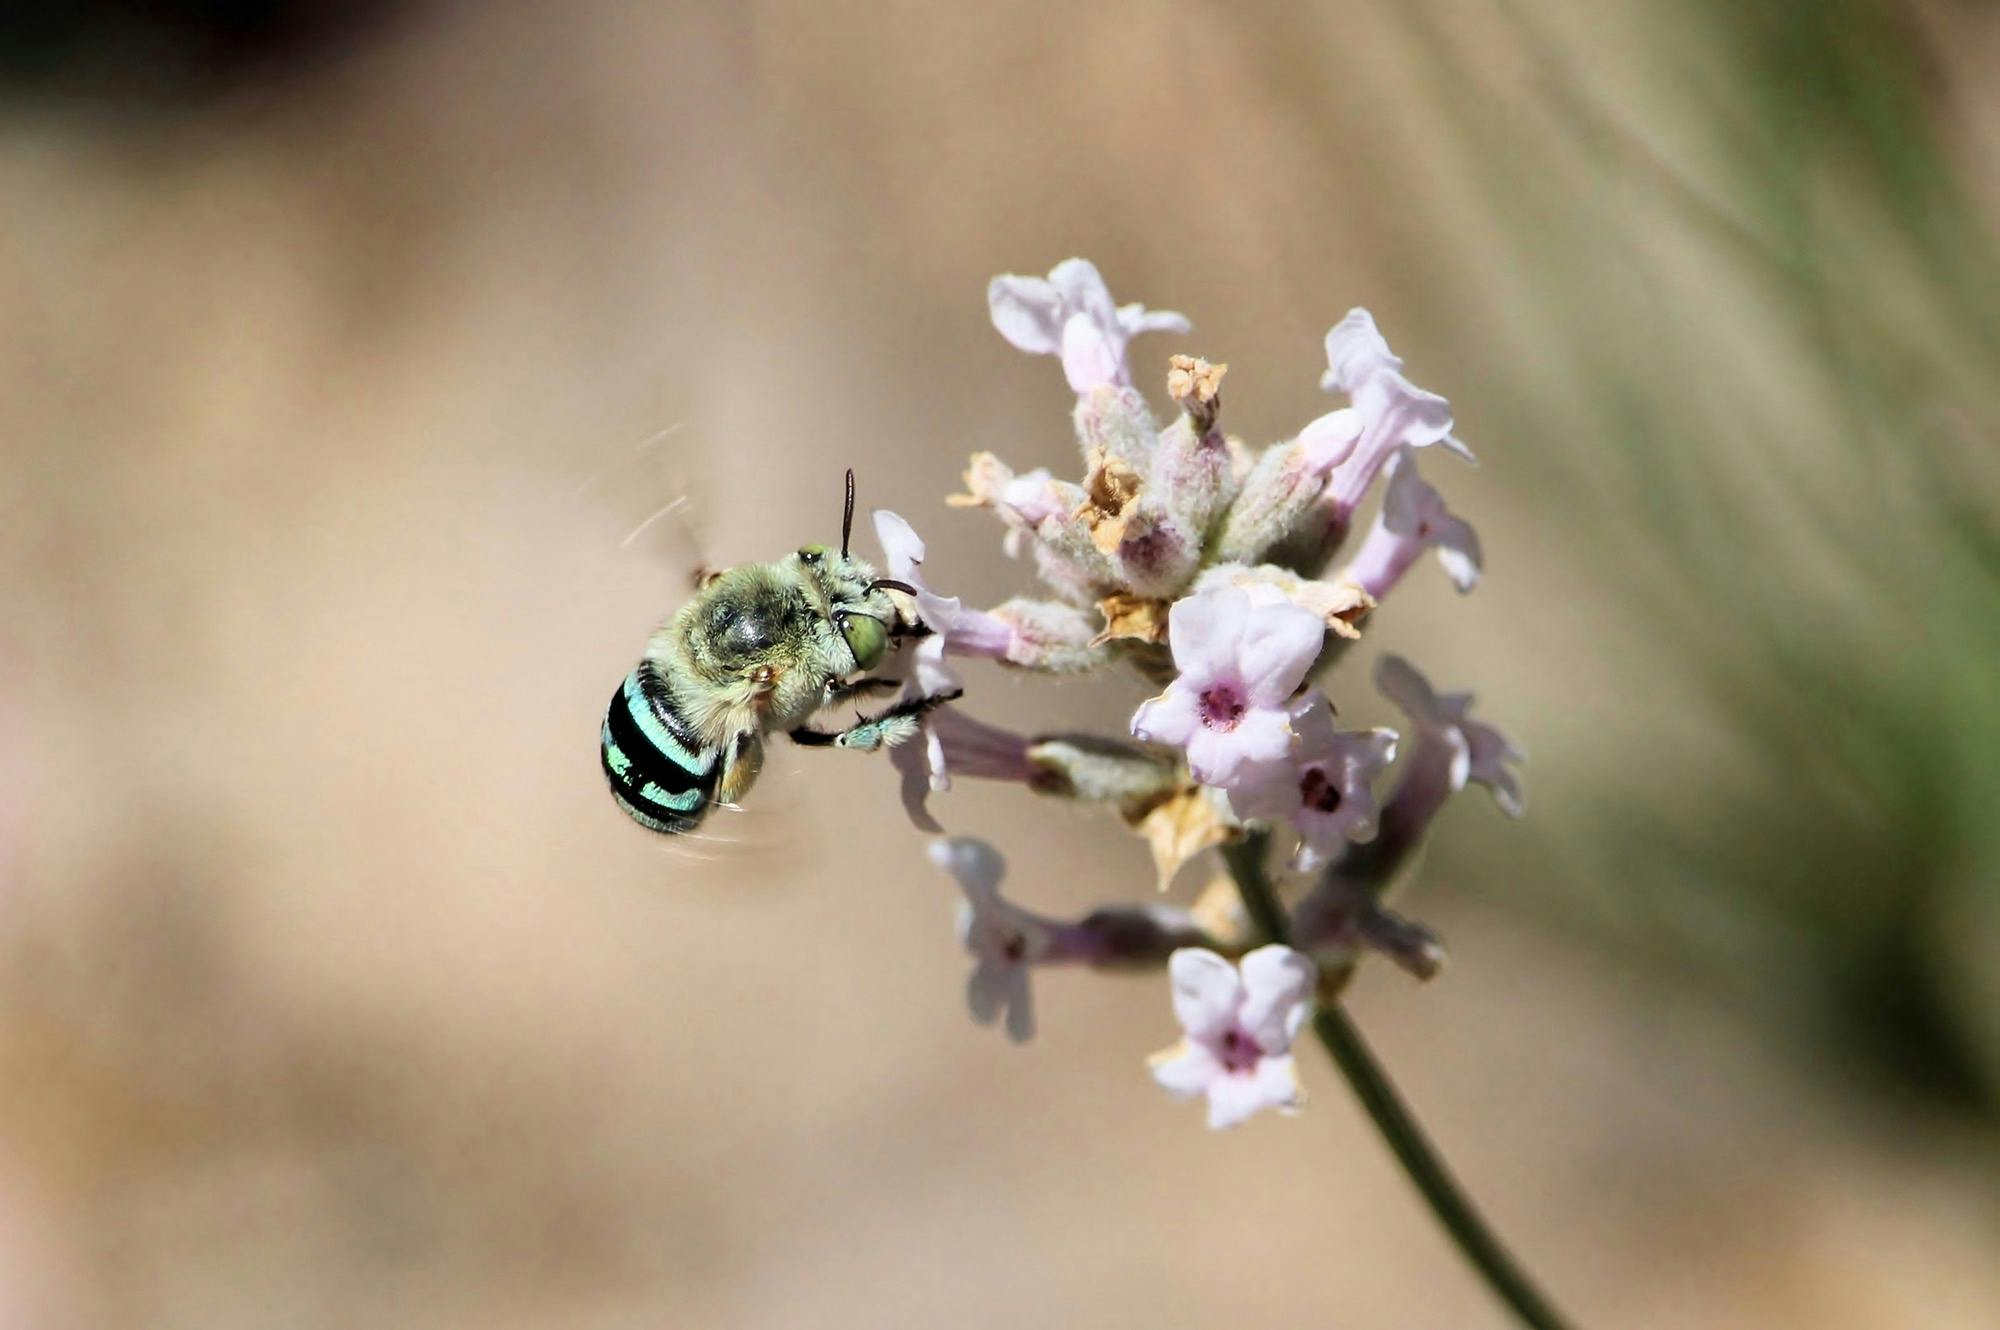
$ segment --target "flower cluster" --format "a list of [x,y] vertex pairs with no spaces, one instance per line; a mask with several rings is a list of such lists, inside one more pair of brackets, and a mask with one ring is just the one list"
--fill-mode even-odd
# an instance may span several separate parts
[[[1104,804],[1151,846],[1161,888],[1215,847],[1251,836],[1287,844],[1292,872],[1279,899],[1291,945],[1260,945],[1226,877],[1189,910],[1160,903],[1101,906],[1070,922],[1021,909],[1001,896],[1002,856],[984,841],[956,836],[933,841],[932,856],[964,894],[959,935],[975,963],[966,995],[973,1016],[1023,1042],[1034,1033],[1031,972],[1056,965],[1167,970],[1183,1041],[1153,1059],[1154,1078],[1176,1097],[1206,1097],[1210,1126],[1232,1126],[1264,1108],[1294,1109],[1301,1099],[1290,1050],[1315,1001],[1330,1000],[1365,951],[1377,951],[1421,978],[1437,973],[1444,952],[1429,930],[1388,910],[1384,898],[1450,796],[1471,782],[1486,785],[1506,813],[1519,815],[1518,750],[1497,730],[1470,717],[1470,696],[1438,692],[1401,656],[1380,657],[1375,685],[1408,719],[1408,730],[1343,729],[1321,680],[1428,550],[1461,593],[1476,587],[1483,561],[1477,534],[1418,473],[1417,452],[1434,447],[1470,462],[1445,398],[1412,384],[1367,310],[1353,309],[1328,332],[1323,388],[1346,399],[1287,439],[1255,449],[1220,428],[1225,365],[1182,354],[1167,360],[1166,389],[1176,414],[1162,426],[1134,382],[1128,351],[1140,333],[1191,331],[1183,315],[1115,303],[1094,265],[1072,258],[1044,277],[999,276],[988,289],[992,323],[1019,350],[1058,357],[1070,392],[1081,474],[1065,481],[1044,466],[1020,473],[989,452],[973,456],[953,505],[993,511],[1009,556],[1032,558],[1043,592],[979,611],[933,589],[917,533],[893,512],[874,517],[890,576],[906,586],[928,634],[912,652],[905,690],[928,707],[922,743],[895,750],[911,815],[925,831],[943,832],[928,800],[958,776],[1021,783],[1039,794]],[[1160,688],[1119,735],[1015,735],[939,700],[964,688],[952,658],[981,657],[1024,670],[1074,674],[1127,665]],[[1378,511],[1345,560],[1336,563],[1363,507],[1379,494]]]

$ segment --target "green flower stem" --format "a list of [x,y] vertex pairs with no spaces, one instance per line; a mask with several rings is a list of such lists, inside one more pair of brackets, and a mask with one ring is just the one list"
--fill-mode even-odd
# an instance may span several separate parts
[[[1313,1022],[1315,1032],[1441,1225],[1496,1295],[1532,1330],[1567,1330],[1567,1325],[1483,1220],[1435,1150],[1386,1073],[1339,1004],[1320,1007]],[[1246,909],[1260,934],[1282,944],[1288,939],[1288,921],[1265,869],[1266,836],[1256,832],[1222,849]]]

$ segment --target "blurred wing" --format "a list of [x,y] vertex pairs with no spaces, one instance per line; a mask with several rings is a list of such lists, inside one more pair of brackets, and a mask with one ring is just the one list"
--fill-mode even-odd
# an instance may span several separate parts
[[574,498],[609,514],[606,525],[620,549],[663,562],[685,575],[687,585],[698,585],[708,568],[707,469],[699,450],[688,446],[684,422],[677,422],[633,442],[602,449],[574,490]]

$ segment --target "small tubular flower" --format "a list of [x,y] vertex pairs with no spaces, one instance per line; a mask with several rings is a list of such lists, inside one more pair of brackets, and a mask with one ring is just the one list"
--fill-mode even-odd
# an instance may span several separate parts
[[963,476],[967,491],[946,497],[947,506],[992,508],[1006,527],[1004,547],[1009,557],[1015,559],[1043,521],[1058,512],[1075,508],[1081,498],[1065,491],[1075,491],[1075,486],[1061,487],[1045,466],[1018,475],[992,452],[973,453]]
[[1405,448],[1388,463],[1389,476],[1381,512],[1340,580],[1357,585],[1379,602],[1395,586],[1425,550],[1432,548],[1456,588],[1463,594],[1476,586],[1482,571],[1482,553],[1475,529],[1447,509],[1440,493],[1420,478],[1414,456]]
[[1011,274],[993,278],[988,289],[989,312],[994,325],[1004,338],[1025,353],[1059,355],[1072,390],[1082,395],[1104,385],[1130,386],[1125,354],[1131,338],[1143,332],[1162,331],[1185,333],[1192,327],[1184,316],[1171,311],[1150,311],[1138,303],[1116,306],[1098,269],[1086,259],[1072,258],[1057,265],[1045,279]]
[[1206,1096],[1211,1129],[1234,1127],[1265,1108],[1293,1111],[1303,1102],[1290,1049],[1308,1017],[1317,974],[1311,959],[1287,947],[1274,945],[1251,951],[1237,967],[1209,949],[1183,948],[1168,959],[1174,1010],[1186,1037],[1178,1044],[1155,1055],[1148,1061],[1156,1081],[1177,1099]]
[[1130,731],[1139,739],[1184,748],[1192,777],[1204,784],[1227,788],[1286,759],[1293,739],[1288,703],[1321,649],[1325,630],[1321,619],[1278,597],[1260,604],[1244,589],[1225,587],[1176,601],[1169,614],[1169,644],[1178,675],[1163,694],[1142,704],[1133,718]]
[[1005,859],[988,843],[968,836],[934,840],[928,850],[933,863],[953,877],[964,899],[959,913],[959,937],[975,963],[967,985],[967,1005],[975,1021],[987,1026],[1003,1019],[1009,1039],[1018,1044],[1032,1038],[1035,1027],[1029,978],[1030,967],[1050,954],[1058,925],[1004,901],[998,888],[1005,871]]
[[1384,656],[1376,669],[1377,688],[1411,719],[1417,735],[1417,751],[1392,803],[1415,801],[1438,804],[1469,781],[1487,786],[1503,811],[1516,818],[1524,812],[1523,795],[1511,767],[1525,760],[1525,755],[1497,728],[1469,717],[1472,693],[1437,693],[1421,673],[1405,659],[1393,654]]
[[945,655],[961,655],[1024,663],[1016,658],[1023,651],[1019,627],[990,612],[964,608],[961,598],[940,596],[927,585],[922,573],[926,545],[906,520],[891,511],[878,510],[872,515],[890,576],[915,588],[918,615],[933,633],[919,644],[914,654],[916,687],[926,696],[962,687],[962,680],[942,661]]
[[1338,533],[1343,533],[1380,472],[1399,449],[1441,445],[1470,463],[1475,460],[1469,448],[1452,434],[1453,416],[1447,399],[1414,386],[1401,372],[1403,361],[1392,353],[1367,309],[1355,308],[1326,335],[1326,350],[1329,366],[1321,381],[1323,389],[1346,393],[1364,425],[1352,453],[1330,474],[1321,503],[1327,522]]
[[1372,787],[1373,780],[1394,760],[1398,735],[1387,729],[1341,732],[1334,727],[1331,704],[1315,689],[1293,706],[1293,727],[1297,739],[1285,762],[1230,794],[1231,805],[1240,817],[1289,822],[1300,833],[1299,869],[1310,871],[1334,856],[1349,841],[1366,841],[1375,835],[1378,808]]

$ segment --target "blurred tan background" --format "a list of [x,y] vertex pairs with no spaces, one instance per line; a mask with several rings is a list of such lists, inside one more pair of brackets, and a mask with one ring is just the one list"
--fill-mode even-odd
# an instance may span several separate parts
[[[1995,1110],[2000,1104],[2000,512],[1999,15],[1982,4],[1513,3],[1391,5],[83,6],[10,35],[0,136],[0,1076],[0,1325],[41,1326],[1503,1326],[1325,1065],[1308,1058],[1309,1113],[1214,1137],[1151,1086],[1139,1059],[1172,1036],[1163,983],[1055,973],[1038,983],[1043,1033],[1023,1050],[966,1020],[949,885],[926,864],[883,762],[781,749],[747,810],[698,846],[665,845],[626,824],[602,789],[593,746],[601,708],[694,561],[762,558],[834,533],[842,466],[929,537],[937,582],[985,602],[1022,585],[985,520],[941,507],[969,450],[1071,468],[1061,375],[1008,349],[985,320],[985,279],[1090,255],[1120,297],[1190,314],[1185,348],[1230,362],[1230,425],[1265,441],[1319,413],[1320,335],[1351,304],[1371,306],[1418,382],[1449,394],[1485,467],[1435,476],[1487,539],[1489,581],[1463,602],[1426,566],[1375,633],[1481,703],[1531,751],[1529,819],[1509,824],[1479,797],[1453,807],[1406,905],[1445,934],[1454,964],[1429,988],[1370,971],[1355,1012],[1500,1228],[1584,1327],[1989,1326],[2000,1320]],[[1097,819],[975,787],[938,804],[948,822],[1011,851],[1015,895],[1053,913],[1146,891],[1144,850]],[[1134,684],[1049,684],[977,674],[976,710],[1020,725],[1096,721],[1137,699]],[[1353,716],[1376,715],[1358,662],[1333,690]],[[1148,385],[1179,342],[1150,337],[1134,353]],[[683,492],[696,521],[628,531]]]

